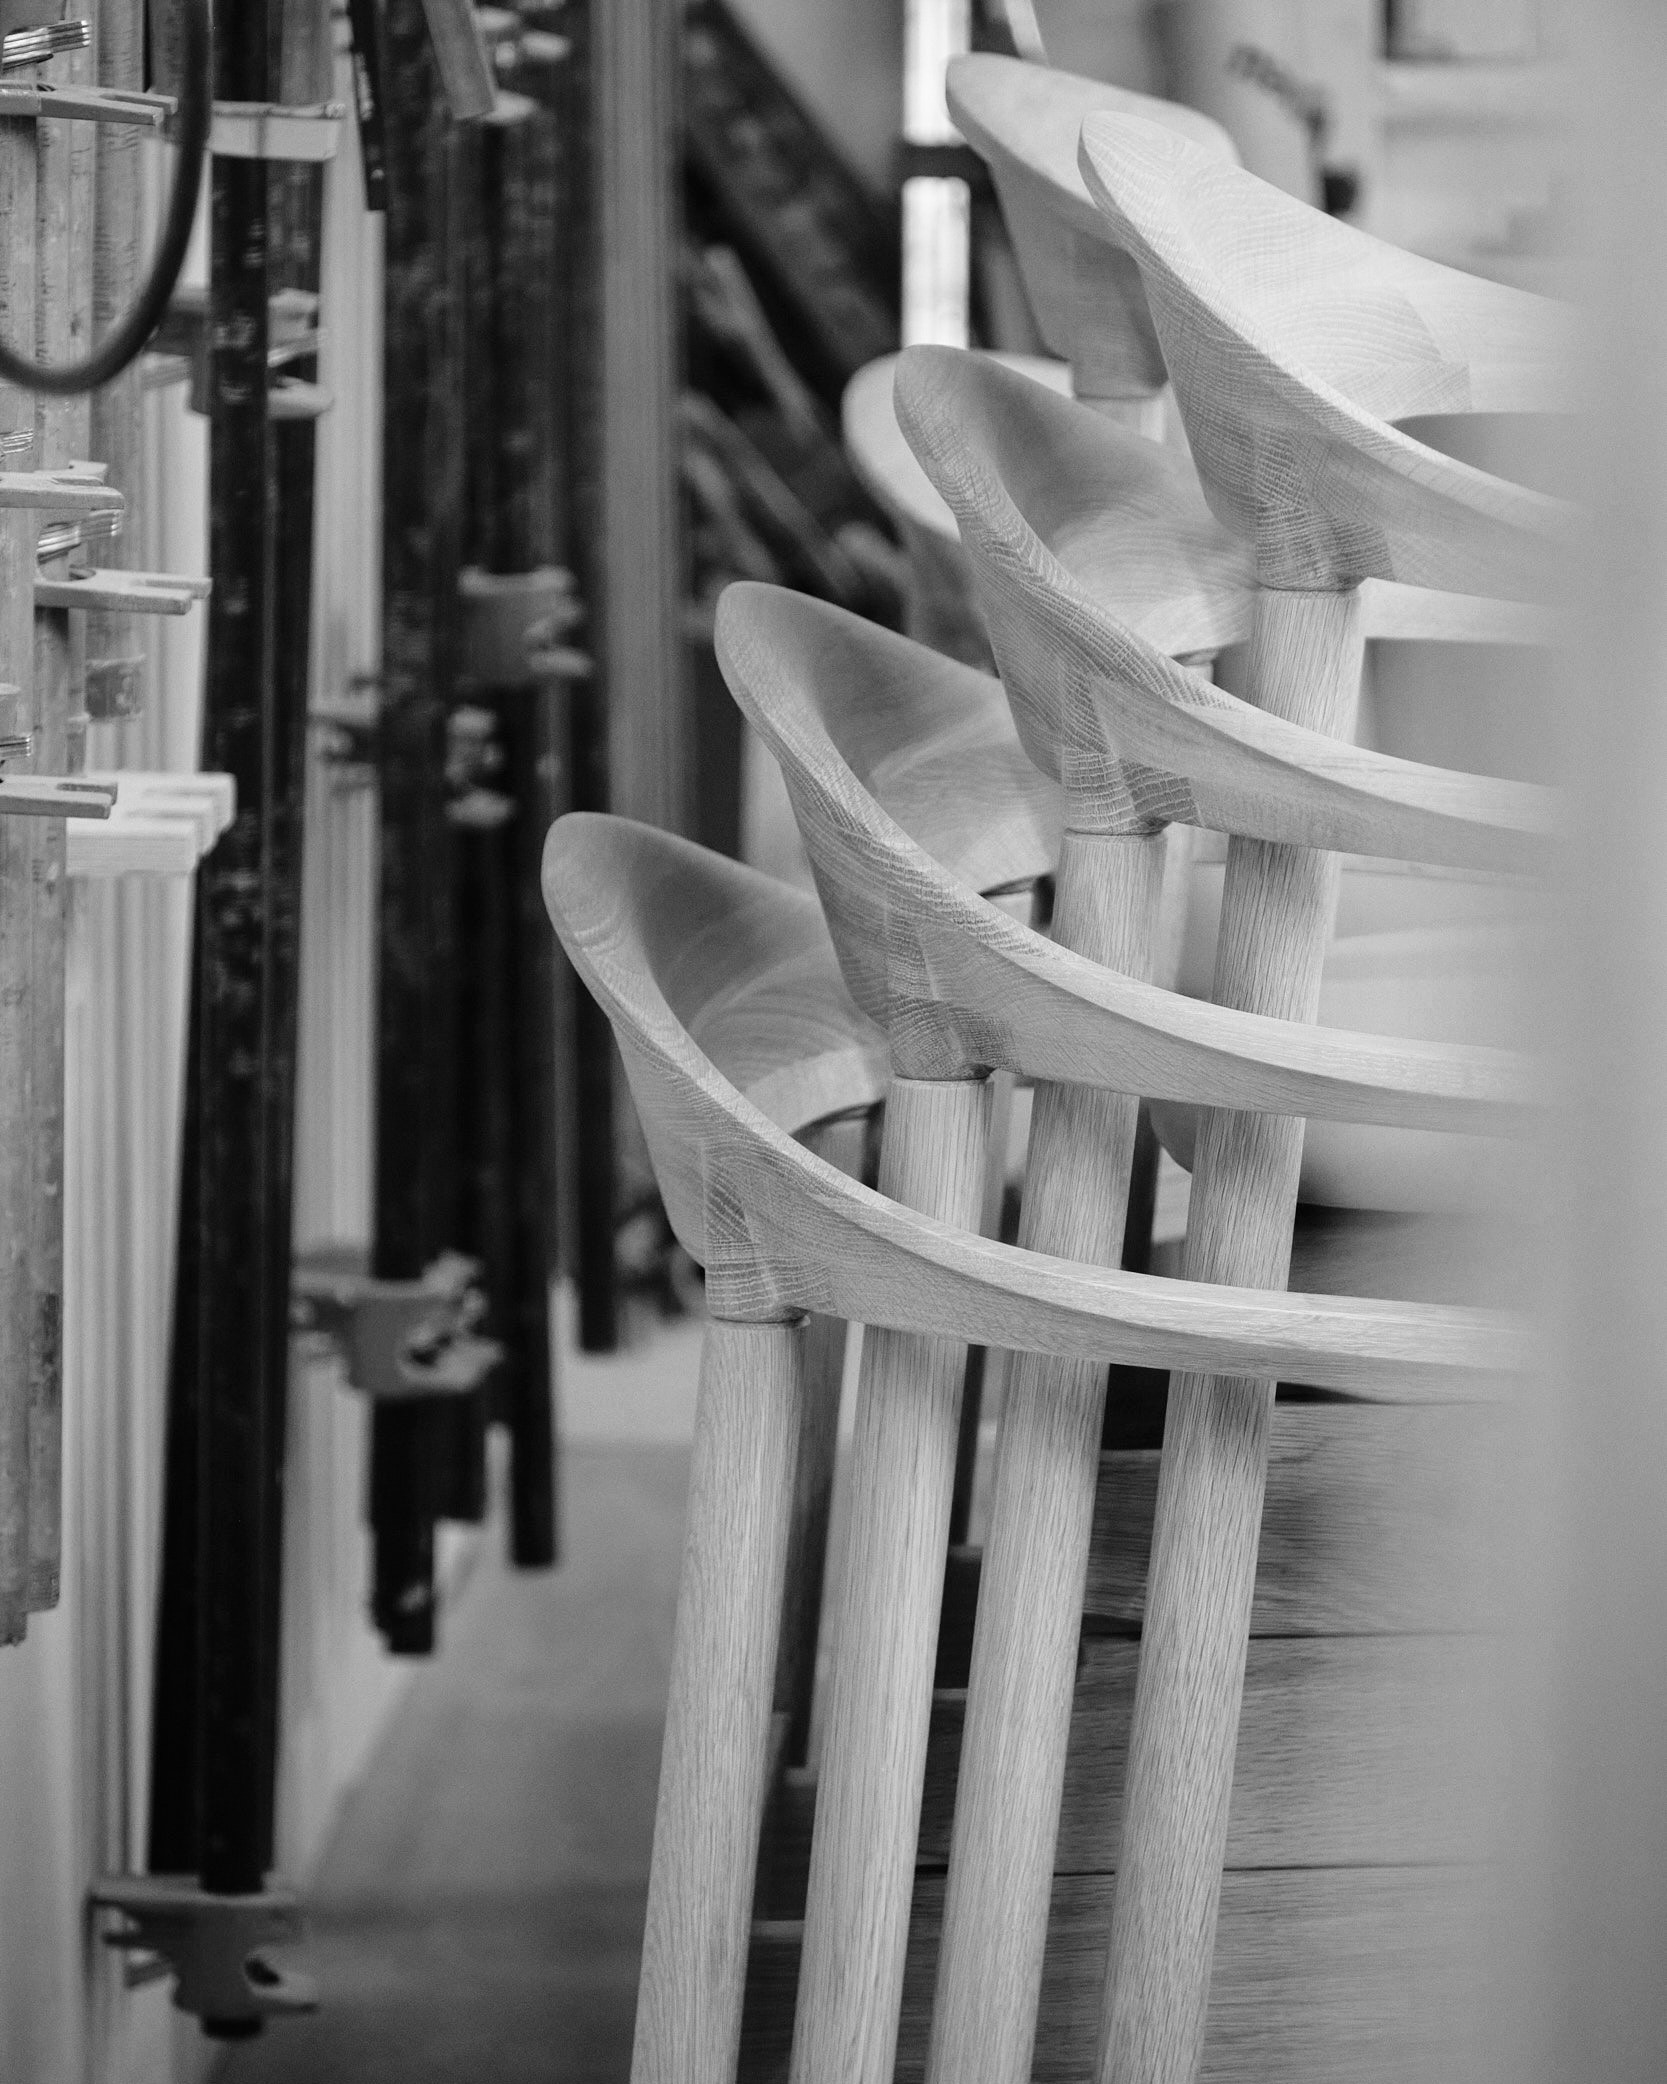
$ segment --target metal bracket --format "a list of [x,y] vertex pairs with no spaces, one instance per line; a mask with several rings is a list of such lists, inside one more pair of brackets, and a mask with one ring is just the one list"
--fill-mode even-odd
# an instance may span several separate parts
[[86,86],[63,86],[42,82],[25,85],[0,85],[0,117],[75,120],[142,128],[164,132],[172,126],[179,110],[176,98],[161,94]]
[[296,1262],[293,1280],[294,1318],[298,1329],[321,1331],[342,1349],[351,1387],[375,1399],[462,1395],[480,1389],[503,1358],[504,1347],[474,1331],[485,1312],[478,1262],[455,1253],[442,1254],[417,1280],[376,1280],[355,1263],[358,1255],[326,1252],[307,1254]]
[[[110,818],[118,797],[114,781],[44,776],[29,774],[11,775],[0,771],[0,814],[102,820]],[[33,750],[32,733],[0,738],[0,769],[8,759],[31,757]],[[21,691],[13,684],[0,684],[0,698],[14,697]]]
[[209,149],[215,156],[258,160],[319,163],[331,160],[336,155],[340,125],[346,113],[345,103],[331,102],[300,106],[265,103],[217,101],[214,106]]
[[111,1948],[160,1957],[175,1978],[173,2005],[200,2018],[209,2032],[232,2038],[258,2031],[265,2018],[316,2011],[319,1996],[313,1978],[274,1965],[261,1950],[267,1945],[295,1941],[303,1936],[299,1905],[292,1892],[276,1888],[249,1895],[217,1895],[202,1889],[193,1878],[177,1876],[112,1876],[97,1881],[89,1892],[93,1906],[120,1912],[127,1922],[103,1936]]
[[204,577],[72,565],[65,574],[37,574],[33,596],[37,608],[76,609],[120,613],[183,615],[212,592],[212,580]]
[[376,763],[380,748],[380,674],[362,673],[351,676],[346,689],[333,698],[322,700],[309,708],[308,721],[317,755],[338,789],[358,789],[372,786],[376,778]]
[[[189,379],[191,411],[204,415],[208,412],[209,309],[207,289],[200,286],[177,290],[144,358],[143,382],[151,390]],[[319,299],[316,293],[287,288],[274,293],[269,300],[267,366],[271,373],[317,354],[323,337],[317,323]],[[268,406],[273,419],[314,418],[330,407],[330,394],[314,384],[285,382],[269,385]]]
[[460,570],[457,584],[462,608],[460,646],[463,676],[481,687],[524,686],[557,674],[574,676],[592,669],[588,656],[560,642],[584,619],[585,608],[577,596],[572,572],[562,567],[544,566],[525,573],[493,574],[472,566]]
[[123,494],[105,485],[108,464],[78,461],[47,470],[0,470],[0,508],[29,508],[60,515],[80,515],[126,508]]

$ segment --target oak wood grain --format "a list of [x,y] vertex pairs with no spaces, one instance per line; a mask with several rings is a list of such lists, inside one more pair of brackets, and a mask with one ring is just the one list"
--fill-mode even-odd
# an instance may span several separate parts
[[946,74],[946,99],[955,125],[989,165],[1032,310],[1046,346],[1071,364],[1078,396],[1137,405],[1162,393],[1167,376],[1137,269],[1094,207],[1074,158],[1083,119],[1097,110],[1133,114],[1172,127],[1202,151],[1232,162],[1238,155],[1222,127],[1192,109],[1043,66],[981,53],[952,58]]
[[[1207,654],[1245,634],[1249,618],[1246,553],[1224,540],[1178,460],[1114,427],[1090,427],[1042,388],[954,350],[914,348],[899,358],[898,418],[928,474],[956,515],[997,660],[1026,750],[1067,789],[1074,826],[1119,820],[1133,805],[1149,815],[1269,840],[1492,870],[1533,870],[1546,863],[1556,808],[1545,789],[1392,758],[1226,693],[1175,662],[1183,654]],[[1115,568],[1121,608],[1108,606],[1107,567]]]
[[[849,1480],[849,1513],[818,1799],[822,1817],[812,1845],[791,2075],[797,2080],[850,2079],[852,2084],[889,2084],[893,2068],[931,1697],[931,1680],[955,1471],[965,1346],[953,1336],[927,1338],[871,1326],[865,1334]],[[982,1202],[989,1115],[989,1087],[983,1079],[924,1081],[898,1076],[890,1087],[881,1164],[881,1189],[904,1205],[968,1231],[977,1227]]]
[[[1106,1385],[1105,1371],[1092,1364],[1021,1354],[1010,1371],[1001,1417],[967,1703],[966,1733],[928,2075],[960,2080],[1027,2077],[1030,2065],[1091,1525]],[[1050,1082],[1035,1090],[1019,1244],[1096,1264],[1116,1265],[1122,1252],[1138,1105],[1133,1094]],[[1138,828],[1114,835],[1066,833],[1053,926],[1057,943],[1117,973],[1143,978],[1151,973],[1162,888],[1163,836]]]
[[737,2061],[747,1934],[765,1793],[774,1678],[802,1393],[802,1328],[798,1323],[732,1324],[718,1320],[708,1327],[703,1354],[632,2060],[632,2084],[730,2084]]
[[[1475,1875],[1462,1867],[1234,1872],[1224,1884],[1217,1986],[1201,2072],[1206,2084],[1401,2084],[1409,2077],[1464,2084],[1477,2073],[1465,1985],[1480,1895]],[[1095,2015],[1109,1917],[1110,1877],[1080,1874],[1056,1880],[1040,2003],[1050,2028],[1033,2073],[1037,2084],[1085,2084],[1093,2074]],[[754,1927],[740,2077],[745,2084],[779,2075],[797,1966],[799,1927],[788,1920]],[[926,1873],[917,1884],[897,2073],[899,2084],[922,2078],[943,1879]]]
[[1557,563],[1572,539],[1573,512],[1561,501],[1443,454],[1392,424],[1423,415],[1548,413],[1567,409],[1573,314],[1549,301],[1406,253],[1321,213],[1157,125],[1127,116],[1090,115],[1083,124],[1079,163],[1089,190],[1120,243],[1135,257],[1200,474],[1216,514],[1254,546],[1261,582],[1286,589],[1349,587],[1369,577],[1532,601],[1551,599]]
[[[1025,763],[1015,740],[974,775],[959,798],[923,786],[912,799],[898,789],[896,765],[873,758],[873,730],[898,731],[922,710],[921,690],[934,673],[963,673],[901,638],[807,597],[743,583],[725,591],[715,627],[720,663],[742,710],[782,765],[847,982],[866,1015],[888,1030],[896,1063],[919,1077],[997,1066],[1040,1080],[1109,1086],[1133,1093],[1433,1129],[1503,1132],[1532,1104],[1532,1070],[1501,1049],[1318,1029],[1181,997],[1075,953],[984,902],[933,856],[959,821],[968,834],[960,853],[986,874],[995,866],[975,836],[1001,834],[1000,788]],[[883,786],[896,815],[875,800]],[[930,800],[930,823],[916,814]]]
[[675,1230],[706,1272],[713,1309],[731,1318],[804,1309],[1005,1348],[1267,1374],[1397,1403],[1489,1400],[1531,1356],[1522,1328],[1500,1311],[1179,1282],[1066,1262],[952,1229],[853,1182],[797,1145],[722,1078],[690,1038],[674,1001],[701,988],[685,959],[691,939],[736,911],[759,933],[783,887],[754,871],[631,821],[575,812],[556,822],[545,849],[543,887],[553,923],[580,975],[615,1026]]
[[[1125,1793],[1125,1824],[1096,2071],[1104,2078],[1190,2084],[1201,2061],[1273,1401],[1272,1380],[1179,1372],[1171,1380],[1154,1528],[1150,1581]],[[1216,999],[1297,1022],[1313,1020],[1335,902],[1337,863],[1330,853],[1234,838],[1229,846],[1215,987]],[[1198,1282],[1230,1279],[1278,1289],[1287,1280],[1303,1131],[1300,1118],[1211,1111],[1200,1125],[1184,1268]],[[1268,707],[1309,728],[1341,734],[1352,726],[1363,637],[1354,594],[1260,594],[1250,664],[1252,686]]]

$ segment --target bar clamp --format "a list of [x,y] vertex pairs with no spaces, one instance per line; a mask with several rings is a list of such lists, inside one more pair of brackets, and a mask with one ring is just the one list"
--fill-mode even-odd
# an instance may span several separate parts
[[487,1310],[479,1262],[454,1252],[443,1253],[415,1280],[376,1279],[356,1263],[356,1255],[325,1250],[298,1258],[293,1277],[293,1321],[297,1330],[321,1332],[341,1350],[350,1386],[373,1399],[408,1399],[467,1394],[482,1388],[505,1354],[501,1344],[478,1333]]
[[[319,1997],[313,1978],[273,1963],[264,1949],[302,1938],[301,1910],[293,1892],[279,1888],[251,1894],[221,1895],[204,1890],[192,1876],[107,1876],[93,1885],[89,1898],[95,1907],[120,1913],[123,1923],[104,1934],[105,1945],[164,1965],[174,1978],[173,2005],[200,2018],[206,2031],[221,2038],[240,2038],[258,2032],[267,2018],[316,2011]],[[143,1958],[131,1962],[132,1980],[147,1980]]]

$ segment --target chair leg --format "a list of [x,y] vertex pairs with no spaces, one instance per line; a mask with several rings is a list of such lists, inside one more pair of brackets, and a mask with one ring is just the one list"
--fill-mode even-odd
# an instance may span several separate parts
[[[794,1767],[805,1764],[811,1723],[841,1396],[848,1328],[845,1320],[813,1315],[806,1328],[804,1400],[787,1562],[775,1699],[776,1710],[789,1718],[785,1762]],[[820,1125],[802,1138],[810,1149],[854,1178],[861,1175],[867,1119],[854,1116]]]
[[[956,1450],[964,1348],[958,1341],[870,1330],[865,1339],[850,1481],[850,1513],[826,1734],[817,1797],[791,2069],[793,2084],[892,2084]],[[983,1194],[989,1099],[986,1082],[897,1079],[888,1098],[881,1185],[890,1197],[964,1228],[976,1228]]]
[[[1170,1391],[1124,1799],[1124,1812],[1096,2071],[1100,2084],[1195,2084],[1202,2057],[1266,1470],[1273,1383],[1177,1374]],[[1335,904],[1338,862],[1325,852],[1233,839],[1228,855],[1214,995],[1218,1002],[1288,1020],[1313,1021]],[[1270,1289],[1286,1286],[1303,1134],[1301,1120],[1210,1111],[1199,1128],[1186,1256],[1188,1278]],[[1352,728],[1363,650],[1358,595],[1263,593],[1258,597],[1250,667],[1251,697],[1273,713],[1335,736]]]
[[[982,1564],[927,2073],[933,2084],[1029,2084],[1100,1452],[1106,1374],[1103,1364],[1023,1355],[1012,1368],[1001,1424],[989,1525]],[[1120,1257],[1138,1114],[1137,1098],[1086,1087],[1044,1086],[1036,1094],[1020,1238],[1031,1249],[1114,1266]],[[1053,932],[1066,946],[1136,976],[1148,973],[1160,909],[1164,847],[1161,835],[1067,835]]]
[[632,2066],[632,2084],[732,2084],[738,2055],[751,1907],[766,1780],[772,1701],[803,1386],[803,1324],[718,1322],[710,1324],[703,1349],[683,1565],[678,1602]]

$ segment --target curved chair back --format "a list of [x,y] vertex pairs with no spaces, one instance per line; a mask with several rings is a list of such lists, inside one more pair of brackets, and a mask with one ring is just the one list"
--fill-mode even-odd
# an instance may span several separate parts
[[1209,503],[1226,524],[1253,544],[1260,583],[1280,590],[1341,591],[1370,578],[1529,600],[1542,599],[1570,525],[1562,502],[1445,454],[1393,423],[1435,416],[1548,414],[1563,410],[1571,322],[1561,306],[1415,257],[1328,217],[1161,126],[1126,116],[1089,115],[1083,126],[1079,165],[1114,237],[1136,258]]
[[[812,597],[747,581],[732,585],[720,599],[715,630],[720,665],[738,704],[782,767],[847,984],[869,1019],[890,1035],[899,1072],[925,1079],[967,1076],[994,1067],[1027,1079],[1101,1087],[1190,1102],[1338,1120],[1490,1135],[1510,1133],[1532,1102],[1534,1082],[1522,1062],[1505,1050],[1273,1021],[1170,992],[1085,959],[982,900],[871,793],[862,774],[862,717],[868,707],[892,717],[907,706],[912,678],[937,662],[903,638]],[[1438,978],[1451,955],[1447,935],[1427,935],[1428,963],[1417,972],[1417,951],[1396,951],[1418,974]]]
[[[552,829],[544,860],[545,898],[564,947],[614,1027],[673,1222],[683,1243],[706,1268],[712,1321],[703,1363],[684,1574],[679,1601],[633,2068],[634,2084],[730,2084],[738,2052],[752,1878],[756,1864],[801,1377],[794,1313],[810,1308],[912,1332],[1071,1356],[1269,1372],[1394,1400],[1482,1397],[1523,1358],[1520,1333],[1488,1312],[1192,1286],[1075,1265],[961,1233],[858,1185],[796,1144],[724,1078],[687,1028],[755,966],[768,974],[804,947],[804,907],[792,891],[670,836],[608,818],[575,814]],[[804,2074],[851,2062],[849,2039],[823,2037],[800,1995]],[[896,2011],[865,2040],[864,2077],[889,2075]],[[845,1821],[828,1799],[818,1802],[815,1837],[839,1833]],[[930,1698],[930,1643],[916,1685]],[[860,1581],[868,1551],[858,1542],[852,1568]]]
[[[1066,787],[1071,830],[1121,829],[1133,813],[1268,840],[1472,868],[1519,870],[1542,865],[1554,814],[1545,790],[1396,759],[1290,723],[1210,685],[1166,654],[1241,632],[1245,599],[1203,506],[1167,455],[1111,426],[1094,429],[1101,447],[1091,455],[1079,421],[1071,448],[1062,446],[1059,401],[953,349],[917,348],[900,359],[898,417],[928,473],[956,516],[1020,736],[1033,759]],[[1106,607],[1103,590],[1114,570],[1128,595],[1148,597],[1144,628]],[[1146,588],[1123,569],[1123,543],[1134,573],[1151,572]],[[1165,593],[1164,570],[1182,575]]]
[[[971,596],[971,582],[952,514],[920,468],[897,423],[892,397],[897,356],[892,353],[866,365],[848,382],[841,401],[842,444],[856,476],[890,519],[907,553],[908,581],[904,626],[908,635],[950,656],[987,669],[990,663],[989,645]],[[1071,379],[1068,365],[1054,358],[1003,354],[995,359],[1040,383],[1068,394]]]
[[1191,109],[1028,62],[980,53],[951,59],[945,82],[949,110],[957,128],[988,163],[1043,342],[1071,365],[1076,395],[1090,400],[1139,405],[1160,395],[1166,382],[1164,359],[1136,268],[1093,207],[1075,159],[1084,117],[1096,112],[1131,113],[1171,127],[1199,150],[1230,162],[1237,157],[1231,141],[1219,124]]

